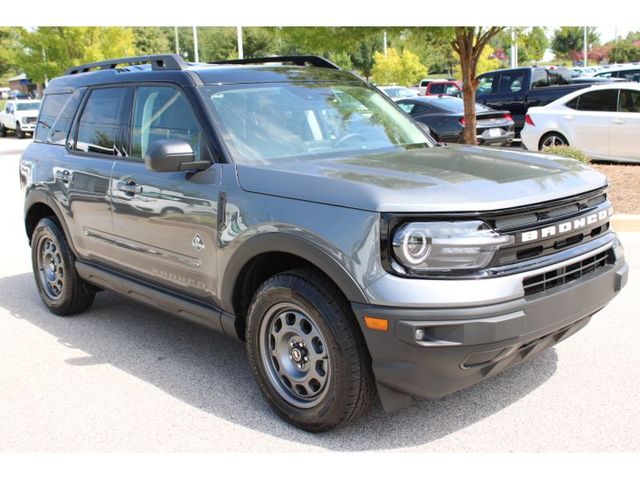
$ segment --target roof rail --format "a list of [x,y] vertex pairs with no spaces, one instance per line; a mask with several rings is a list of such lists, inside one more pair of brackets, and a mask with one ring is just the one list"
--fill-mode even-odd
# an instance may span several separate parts
[[296,55],[292,56],[278,56],[254,58],[229,60],[210,62],[212,64],[237,64],[244,65],[274,63],[292,63],[299,66],[304,66],[308,64],[315,67],[326,68],[340,70],[340,67],[326,59],[320,56],[306,55]]
[[70,75],[87,72],[94,69],[115,69],[118,65],[151,64],[152,70],[183,70],[188,69],[187,63],[183,60],[181,56],[177,54],[158,54],[156,55],[148,55],[107,60],[99,62],[91,63],[69,68],[65,71],[64,75]]

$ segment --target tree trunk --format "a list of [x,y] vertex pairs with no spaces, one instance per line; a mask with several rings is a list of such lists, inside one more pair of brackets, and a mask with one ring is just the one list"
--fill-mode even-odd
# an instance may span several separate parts
[[469,58],[461,60],[463,83],[463,90],[464,110],[465,122],[463,134],[464,143],[476,146],[477,142],[476,133],[477,129],[476,124],[476,112],[475,108],[476,90],[476,82],[474,72],[472,70],[472,60],[469,54]]

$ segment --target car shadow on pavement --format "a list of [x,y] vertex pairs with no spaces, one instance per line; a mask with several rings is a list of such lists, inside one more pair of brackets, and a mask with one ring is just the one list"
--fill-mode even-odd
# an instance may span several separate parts
[[552,376],[556,370],[557,356],[554,349],[545,351],[526,362],[477,385],[439,400],[421,400],[413,407],[386,415],[379,404],[368,415],[345,427],[328,433],[314,435],[297,429],[280,420],[263,398],[249,368],[242,343],[108,292],[98,294],[92,308],[86,313],[70,317],[57,317],[46,310],[37,294],[31,272],[0,279],[0,308],[6,309],[14,318],[26,321],[56,337],[61,344],[85,352],[80,356],[65,361],[72,366],[110,364],[160,389],[180,400],[229,422],[283,439],[337,451],[354,451],[405,448],[426,444],[469,426],[502,410],[534,390]]

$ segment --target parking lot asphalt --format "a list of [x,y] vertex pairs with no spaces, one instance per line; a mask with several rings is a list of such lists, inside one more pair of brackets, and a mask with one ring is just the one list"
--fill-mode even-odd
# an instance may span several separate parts
[[38,297],[31,272],[29,247],[23,229],[22,202],[17,169],[19,153],[30,140],[0,139],[0,205],[3,221],[0,261],[0,452],[161,452],[261,452],[390,450],[395,451],[475,452],[513,452],[640,451],[640,377],[636,371],[640,361],[640,308],[639,303],[640,233],[621,234],[632,272],[626,289],[584,329],[561,344],[508,371],[478,385],[439,400],[422,400],[414,407],[386,415],[378,404],[368,416],[345,428],[317,436],[299,431],[280,420],[269,408],[252,377],[246,361],[243,344],[105,291],[98,295],[93,308],[83,314],[64,318],[49,314]]

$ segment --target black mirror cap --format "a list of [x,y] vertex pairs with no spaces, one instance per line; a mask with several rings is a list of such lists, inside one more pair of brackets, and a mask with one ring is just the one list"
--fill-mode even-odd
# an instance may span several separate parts
[[189,143],[183,140],[175,139],[168,139],[166,140],[157,140],[150,145],[144,158],[146,168],[155,172],[173,172],[189,170],[202,170],[208,168],[211,163],[206,161],[196,161],[193,149]]

